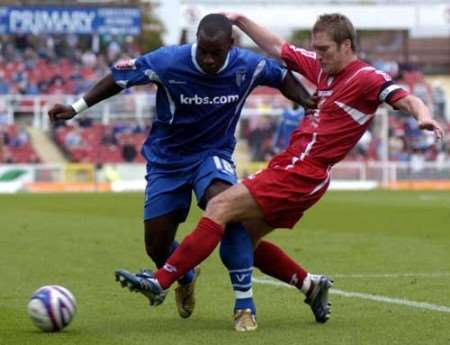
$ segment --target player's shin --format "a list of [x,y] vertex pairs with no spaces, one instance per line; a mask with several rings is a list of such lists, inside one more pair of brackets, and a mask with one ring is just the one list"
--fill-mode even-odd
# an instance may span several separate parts
[[[194,277],[194,271],[195,270],[191,269],[178,279],[178,281],[180,284],[181,285],[186,285],[191,283]],[[171,245],[170,250],[170,255],[172,255],[175,250],[179,247],[179,245],[178,241],[174,240]],[[158,269],[160,268],[162,267],[158,267]]]
[[222,226],[209,219],[210,218],[202,217],[197,226],[192,233],[185,238],[180,245],[169,258],[164,266],[155,273],[156,278],[163,289],[167,289],[169,287],[178,279],[188,271],[196,266],[210,255],[222,238],[224,231]]
[[229,271],[231,281],[235,296],[235,302],[234,311],[251,309],[252,314],[256,314],[256,309],[253,301],[252,288],[253,256],[253,247],[251,237],[241,224],[236,223],[228,226],[220,246],[220,254],[222,261]]
[[261,241],[255,251],[254,256],[254,265],[264,273],[270,276],[296,287],[306,294],[307,294],[311,286],[311,275],[302,267],[287,255],[283,250],[272,243],[267,241]]

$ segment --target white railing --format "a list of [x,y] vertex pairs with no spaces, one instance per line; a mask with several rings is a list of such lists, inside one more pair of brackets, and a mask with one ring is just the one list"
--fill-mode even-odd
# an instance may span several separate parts
[[[153,118],[156,93],[133,93],[131,94],[123,94],[106,100],[94,106],[83,113],[84,115],[100,121],[104,124],[108,124],[115,119],[135,119],[141,126],[144,122],[148,122]],[[0,122],[11,124],[15,122],[15,117],[19,114],[27,114],[32,117],[33,126],[40,129],[47,130],[49,127],[47,112],[54,103],[70,104],[76,100],[77,96],[73,95],[0,95],[0,115],[4,115],[6,119]],[[283,108],[290,103],[280,94],[275,95],[250,95],[242,112],[242,117],[264,114],[275,115],[281,115]]]
[[[32,117],[32,122],[34,127],[46,130],[49,124],[47,114],[50,107],[56,103],[67,104],[73,103],[78,96],[72,95],[2,95],[0,98],[0,113],[5,114],[7,119],[6,124],[13,124],[16,116],[21,113]],[[99,120],[105,124],[109,124],[111,120],[115,118],[124,119],[134,119],[139,122],[150,119],[153,114],[153,106],[155,97],[155,93],[136,93],[134,94],[121,95],[120,97],[113,97],[98,104],[87,110],[85,114],[91,118]]]

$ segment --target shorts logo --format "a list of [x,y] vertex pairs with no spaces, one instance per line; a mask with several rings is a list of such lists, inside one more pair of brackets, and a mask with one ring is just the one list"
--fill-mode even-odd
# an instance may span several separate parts
[[136,68],[136,64],[135,66],[136,59],[124,59],[126,60],[121,60],[117,62],[114,66],[115,69],[120,70],[135,70]]

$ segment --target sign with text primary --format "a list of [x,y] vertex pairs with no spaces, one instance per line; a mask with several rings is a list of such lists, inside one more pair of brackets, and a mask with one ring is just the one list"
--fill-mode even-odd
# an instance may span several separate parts
[[61,7],[52,6],[12,7],[0,7],[0,34],[18,34],[22,33],[41,34],[115,34],[138,35],[141,30],[141,13],[138,8],[126,7]]

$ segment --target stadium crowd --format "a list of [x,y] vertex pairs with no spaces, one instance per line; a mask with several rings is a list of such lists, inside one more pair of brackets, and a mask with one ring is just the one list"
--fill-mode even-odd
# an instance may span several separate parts
[[[131,38],[119,43],[109,37],[104,38],[102,44],[103,49],[97,54],[92,51],[89,40],[77,35],[60,36],[56,35],[3,35],[0,39],[0,95],[13,94],[32,95],[59,94],[78,95],[88,90],[96,80],[107,73],[111,64],[124,57],[136,56],[141,54]],[[112,162],[143,162],[139,152],[139,147],[143,141],[148,128],[141,128],[135,123],[128,123],[125,130],[117,129],[124,126],[123,121],[110,125],[103,125],[87,120],[83,123],[54,128],[53,135],[55,142],[59,144],[70,161],[99,163]],[[414,156],[424,160],[446,160],[450,155],[450,144],[448,138],[436,148],[433,144],[433,138],[418,129],[414,121],[405,114],[391,112],[389,119],[389,137],[390,159],[396,161],[410,161]],[[375,67],[388,73],[401,85],[423,100],[433,110],[435,118],[444,123],[450,124],[447,96],[441,84],[435,83],[431,85],[417,67],[410,64],[399,65],[396,61],[375,60],[371,62]],[[247,140],[252,161],[267,160],[281,149],[275,145],[274,136],[279,136],[281,123],[280,117],[270,115],[273,104],[258,105],[258,108],[264,108],[264,116],[254,115],[243,121],[241,136]],[[2,161],[8,163],[35,163],[41,161],[32,146],[26,128],[16,125],[7,125],[0,120],[0,138],[4,147]],[[373,128],[363,136],[347,160],[380,160],[380,128]],[[251,96],[246,105],[253,107]],[[155,92],[150,85],[148,92]],[[265,90],[255,92],[264,95]]]
[[14,164],[15,163],[25,163],[29,164],[40,163],[41,161],[38,155],[32,145],[30,140],[30,136],[26,128],[22,126],[0,124],[0,163]]
[[[434,146],[434,136],[418,129],[416,121],[407,115],[389,108],[389,159],[393,161],[402,161],[406,162],[416,159],[427,161],[444,161],[450,158],[450,140],[447,135],[444,141]],[[400,65],[394,61],[375,60],[372,64],[377,68],[389,74],[400,85],[422,100],[433,112],[435,118],[444,124],[450,129],[450,122],[446,91],[438,81],[432,84],[428,83],[420,69],[413,65],[409,64]],[[248,139],[252,161],[269,160],[279,149],[274,144],[274,133],[278,132],[283,123],[277,116],[254,116],[246,123],[244,136]],[[380,160],[382,156],[381,135],[380,123],[374,122],[372,128],[366,132],[346,159],[352,161],[371,161]]]
[[144,159],[139,153],[141,147],[147,135],[149,128],[145,128],[135,123],[119,121],[112,125],[105,125],[98,123],[94,123],[88,119],[83,119],[70,125],[61,125],[56,127],[53,132],[55,141],[62,147],[69,160],[73,162],[80,162],[100,164],[107,163],[143,163]]
[[20,94],[27,95],[50,94],[79,94],[89,89],[93,82],[108,72],[108,65],[124,57],[135,56],[140,53],[131,39],[120,44],[111,38],[104,43],[105,48],[98,53],[94,53],[89,45],[91,41],[76,35],[3,35],[0,39],[0,94]]

